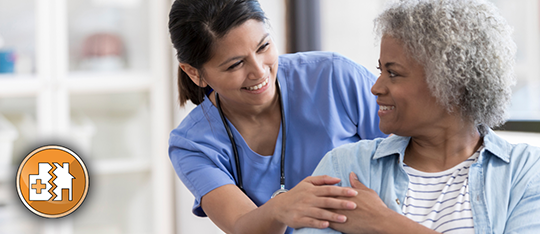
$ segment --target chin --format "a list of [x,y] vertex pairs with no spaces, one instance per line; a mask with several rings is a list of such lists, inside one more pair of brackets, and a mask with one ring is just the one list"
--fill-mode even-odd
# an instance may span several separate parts
[[390,134],[393,133],[392,129],[387,126],[382,125],[384,124],[379,124],[379,128],[382,132],[386,134]]

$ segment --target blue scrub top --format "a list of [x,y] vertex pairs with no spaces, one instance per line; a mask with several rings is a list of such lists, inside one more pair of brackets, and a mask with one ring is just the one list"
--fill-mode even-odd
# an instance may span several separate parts
[[[307,52],[280,56],[277,76],[280,84],[286,123],[286,142],[285,165],[286,188],[290,189],[306,177],[310,176],[325,153],[338,146],[364,139],[371,139],[387,136],[379,130],[378,108],[375,96],[369,91],[376,80],[375,76],[362,66],[338,54],[327,52]],[[214,189],[227,184],[235,184],[236,171],[233,149],[216,107],[207,98],[191,112],[171,134],[169,142],[169,157],[179,177],[195,197],[193,213],[199,216],[206,216],[200,205],[201,197]],[[270,156],[263,156],[251,150],[237,130],[229,122],[239,153],[244,186],[247,194],[257,206],[263,205],[280,186],[281,140],[282,134],[281,129],[276,143],[274,154]]]

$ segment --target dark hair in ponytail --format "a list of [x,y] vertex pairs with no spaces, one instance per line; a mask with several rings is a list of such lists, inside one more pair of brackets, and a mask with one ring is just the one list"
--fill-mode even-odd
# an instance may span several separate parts
[[[266,22],[266,18],[257,0],[175,0],[169,14],[169,31],[172,43],[177,52],[177,59],[182,63],[186,63],[197,69],[202,75],[202,66],[211,59],[213,46],[216,40],[223,37],[232,29],[251,19],[257,20],[261,22]],[[180,106],[183,106],[189,99],[198,106],[204,99],[205,93],[209,92],[211,88],[208,86],[203,88],[194,83],[184,71],[179,68],[178,73],[178,80],[179,98]]]

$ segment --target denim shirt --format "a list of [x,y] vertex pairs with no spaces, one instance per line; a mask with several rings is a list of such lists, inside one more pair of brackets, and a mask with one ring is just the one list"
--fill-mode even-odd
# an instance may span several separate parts
[[[473,214],[475,233],[540,233],[540,148],[522,144],[511,144],[501,138],[491,131],[483,137],[484,146],[477,161],[471,167],[469,173],[469,189]],[[402,214],[402,206],[408,187],[409,179],[403,168],[404,153],[411,137],[394,136],[385,139],[365,140],[336,148],[325,155],[313,174],[318,175],[327,175],[340,178],[342,182],[338,185],[350,187],[349,172],[355,172],[361,182],[369,188],[374,190],[388,207],[396,212]],[[340,233],[331,229],[302,228],[295,230],[294,234],[319,233]]]

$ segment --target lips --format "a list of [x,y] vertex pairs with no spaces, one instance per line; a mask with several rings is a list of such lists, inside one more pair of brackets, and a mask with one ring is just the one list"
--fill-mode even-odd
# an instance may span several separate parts
[[261,89],[261,88],[266,86],[268,83],[269,79],[267,77],[264,81],[256,85],[248,87],[245,87],[243,88],[251,91],[255,91]]
[[391,114],[396,107],[395,106],[395,105],[384,104],[379,102],[376,103],[379,105],[378,115],[381,119],[384,116]]

